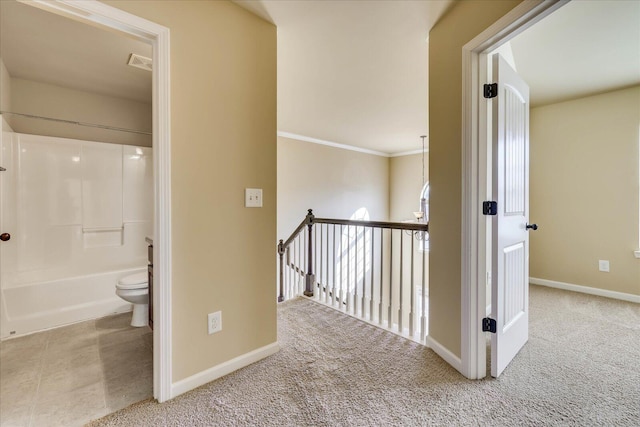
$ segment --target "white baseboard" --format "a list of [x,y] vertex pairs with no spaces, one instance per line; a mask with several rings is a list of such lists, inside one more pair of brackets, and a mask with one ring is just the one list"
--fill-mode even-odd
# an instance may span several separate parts
[[544,279],[530,277],[529,280],[530,284],[538,285],[560,289],[600,296],[637,303],[640,303],[640,295],[630,294],[589,287]]
[[462,374],[462,364],[461,359],[455,355],[441,344],[430,336],[427,336],[426,339],[427,343],[425,344],[430,348],[443,359],[458,371]]
[[265,358],[273,354],[277,353],[280,349],[278,342],[275,342],[266,346],[262,347],[196,374],[172,384],[171,387],[171,398],[175,397],[233,372]]

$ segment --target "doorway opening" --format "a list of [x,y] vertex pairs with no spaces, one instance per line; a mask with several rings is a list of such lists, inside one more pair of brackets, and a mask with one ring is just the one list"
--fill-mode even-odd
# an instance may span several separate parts
[[[614,99],[619,100],[631,98],[638,85],[637,77],[624,83],[624,66],[614,66],[616,58],[605,58],[589,53],[589,58],[599,58],[599,64],[609,64],[605,67],[594,67],[585,62],[585,51],[593,49],[599,50],[585,40],[591,39],[601,39],[609,45],[617,45],[621,52],[629,45],[633,48],[633,42],[627,43],[623,40],[637,40],[637,37],[622,37],[625,33],[624,16],[637,16],[639,9],[629,10],[630,4],[615,4],[571,2],[569,7],[563,7],[561,12],[555,13],[541,24],[539,21],[569,2],[563,2],[548,3],[549,9],[539,9],[536,13],[534,8],[526,11],[524,6],[517,8],[504,19],[498,22],[477,39],[492,46],[485,51],[479,50],[472,54],[473,47],[465,51],[467,64],[474,64],[478,66],[478,83],[483,83],[491,81],[486,70],[488,63],[486,54],[494,50],[501,51],[509,56],[509,43],[513,44],[513,55],[519,72],[523,71],[523,76],[530,82],[532,89],[532,138],[536,135],[536,141],[532,142],[532,188],[535,183],[537,190],[536,196],[532,190],[532,209],[537,207],[531,217],[532,222],[541,221],[541,229],[546,232],[547,240],[550,233],[558,239],[557,250],[564,245],[573,245],[570,249],[565,247],[564,251],[568,263],[573,266],[588,264],[581,267],[581,271],[594,271],[584,282],[595,281],[597,276],[604,280],[611,280],[613,275],[598,273],[598,257],[591,256],[591,260],[585,260],[590,257],[584,253],[582,246],[588,245],[589,240],[594,241],[594,245],[600,247],[611,238],[602,237],[595,239],[586,237],[595,235],[584,227],[575,230],[573,239],[570,230],[577,225],[582,218],[589,215],[593,210],[587,201],[592,193],[603,193],[602,189],[598,192],[594,183],[588,184],[590,177],[599,182],[594,173],[608,163],[617,165],[615,172],[607,175],[615,175],[623,168],[635,175],[634,166],[619,156],[613,160],[616,149],[608,145],[606,151],[601,146],[601,141],[613,138],[613,133],[619,139],[624,137],[624,141],[634,141],[636,137],[635,121],[631,120],[633,126],[626,126],[632,129],[623,135],[619,121],[619,113],[607,120],[608,114],[603,109],[597,110],[599,103],[607,102],[610,110],[623,107],[613,107]],[[569,283],[584,283],[579,278],[574,281],[556,282],[544,279],[540,280],[535,277],[567,277],[566,273],[559,272],[558,257],[563,255],[558,253],[551,259],[545,259],[546,265],[539,260],[542,255],[539,250],[532,253],[532,272],[530,280],[532,284],[537,284],[633,301],[637,297],[630,293],[612,292],[597,285],[587,283],[587,286],[594,286],[598,288],[589,288],[582,286],[573,286]],[[491,248],[490,244],[484,245],[486,238],[491,235],[491,224],[481,217],[477,217],[478,233],[478,245],[477,250],[472,256],[479,261],[479,267],[474,273],[477,286],[478,298],[473,299],[472,305],[484,296],[483,288],[496,277],[491,268],[490,260]],[[581,127],[588,127],[589,123],[585,122],[583,116],[578,118],[579,110],[596,118],[594,111],[599,111],[597,114],[598,120],[603,120],[601,124],[616,122],[615,130],[606,126],[594,126],[587,137],[581,137],[573,146],[573,152],[569,155],[564,155],[562,150],[566,151],[571,142],[575,138],[576,132],[567,133],[576,126]],[[546,64],[554,63],[553,73],[559,75],[575,76],[555,91],[550,88],[558,88],[557,82],[554,86],[552,79],[541,79],[537,74],[533,74],[534,65],[542,63]],[[575,216],[559,230],[558,226],[562,220],[562,215],[567,209],[562,200],[554,202],[550,199],[551,195],[562,193],[561,187],[565,188],[563,199],[572,200],[572,206],[578,206],[583,202],[582,214]],[[482,163],[478,163],[479,169],[478,174],[474,174],[478,179],[481,197],[474,200],[490,200],[490,172],[483,176],[483,171],[491,171],[493,168],[489,160],[485,169]],[[580,167],[584,168],[589,162],[589,139],[593,139],[593,133],[604,132],[593,144],[599,154],[595,160],[596,166],[590,166],[586,175],[581,175]],[[610,26],[596,29],[584,23],[592,16],[599,22],[602,13],[594,13],[594,8],[607,8],[607,22]],[[480,128],[485,121],[487,113],[482,110],[485,101],[478,104],[479,122],[477,126],[464,122],[471,133],[473,128],[477,129],[480,138],[490,129]],[[633,289],[636,283],[630,284],[629,278],[637,265],[630,265],[634,260],[628,253],[623,257],[624,264],[633,268],[627,270],[626,279],[621,276],[620,287],[624,287],[626,282],[626,289]],[[477,138],[473,143],[477,145],[466,145],[465,148],[476,147],[481,158],[491,158],[491,147],[482,140]],[[582,74],[588,75],[592,72],[604,72],[607,67],[611,70],[607,74],[592,80],[591,87],[578,87]],[[571,64],[564,66],[562,61],[540,61],[542,50],[545,55],[553,56],[554,51],[560,57],[569,55],[569,49],[572,56]],[[628,180],[617,183],[606,188],[614,189],[626,188],[626,200],[633,199],[635,190],[628,184]],[[552,176],[555,170],[559,170],[567,179],[559,179],[556,172],[555,181],[540,180],[541,174]],[[544,44],[545,40],[555,40],[560,46],[566,37],[571,49],[565,45],[564,50],[560,47],[554,48],[548,45],[549,41]],[[468,354],[483,352],[484,342],[476,347],[464,340],[468,345]],[[618,241],[617,247],[631,247],[636,243],[623,238],[623,242]],[[562,22],[562,37],[558,37],[553,31],[559,20]],[[628,229],[633,229],[635,219],[626,222],[626,232],[618,233],[624,236],[628,236]],[[564,129],[563,137],[559,140],[551,130],[551,128]],[[630,213],[625,205],[616,204],[615,212],[626,211],[626,218]],[[466,69],[466,73],[470,87],[476,77],[472,74],[470,69]],[[479,316],[486,312],[487,308],[478,302],[476,309]],[[630,58],[637,58],[637,43],[635,50],[625,55],[628,63]],[[540,245],[542,236],[540,231],[532,236],[533,241]],[[549,187],[553,184],[553,190],[543,192],[544,196],[540,196],[540,186]],[[549,150],[553,150],[555,163],[549,163]],[[548,276],[537,276],[533,269],[537,271],[545,271]],[[550,115],[559,120],[555,125],[549,121]],[[546,140],[555,141],[552,147],[543,144]],[[618,262],[618,275],[623,268],[623,262]],[[465,140],[465,144],[470,143],[473,139],[470,134]],[[573,67],[584,68],[584,73],[578,73]],[[627,157],[635,157],[633,151],[627,151]],[[541,162],[549,166],[542,173]],[[569,182],[574,182],[571,191],[567,192]],[[528,54],[525,59],[522,52],[526,47]],[[556,215],[542,215],[548,213],[555,209]],[[611,38],[617,38],[618,43],[610,43]],[[576,13],[580,15],[580,19],[571,18]],[[611,26],[613,22],[617,23],[615,32]],[[571,109],[572,118],[568,116],[567,109]],[[549,266],[555,264],[556,269],[551,271]],[[580,182],[574,183],[580,176],[584,177]],[[607,206],[614,206],[614,203],[606,203]],[[543,37],[541,43],[536,37]],[[637,66],[633,75],[637,76]],[[575,164],[575,168],[571,169],[571,164]],[[467,339],[474,333],[466,335]],[[605,189],[604,193],[612,192]],[[598,87],[593,89],[593,83]],[[562,114],[563,120],[558,118]],[[582,154],[576,156],[577,151]],[[485,253],[479,257],[475,255]],[[467,326],[472,329],[471,323]],[[481,370],[478,363],[477,369]],[[465,97],[469,92],[465,91]],[[535,175],[534,170],[539,171]],[[541,74],[542,70],[536,72]],[[489,302],[485,301],[488,307]],[[481,89],[480,84],[477,89]]]
[[152,107],[153,185],[154,200],[152,212],[154,220],[153,232],[154,244],[153,250],[155,291],[154,296],[153,365],[153,396],[161,402],[171,398],[171,311],[170,288],[171,268],[170,171],[169,72],[169,32],[167,28],[98,2],[76,2],[64,0],[26,3],[29,7],[34,7],[99,28],[117,32],[153,45]]
[[463,228],[462,247],[471,249],[462,253],[462,340],[461,351],[462,371],[465,376],[472,379],[483,378],[487,375],[486,367],[487,361],[486,340],[482,327],[482,320],[486,315],[487,306],[486,295],[487,282],[491,279],[491,231],[487,224],[489,220],[475,207],[482,206],[483,201],[488,200],[490,181],[489,177],[494,166],[488,163],[489,154],[488,125],[489,116],[487,104],[482,96],[478,96],[484,83],[489,81],[488,71],[489,53],[562,6],[569,1],[562,0],[536,3],[522,3],[463,47],[463,166],[463,207],[462,218]]

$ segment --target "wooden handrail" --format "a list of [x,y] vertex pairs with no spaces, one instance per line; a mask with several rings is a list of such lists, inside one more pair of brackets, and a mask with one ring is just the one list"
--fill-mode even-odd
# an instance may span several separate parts
[[316,218],[313,214],[312,209],[309,209],[307,214],[304,219],[286,241],[280,240],[278,244],[278,252],[280,260],[280,289],[278,300],[280,302],[284,300],[284,278],[283,274],[284,264],[284,255],[286,251],[291,244],[306,227],[308,228],[308,251],[307,270],[305,276],[305,289],[304,294],[307,296],[313,296],[313,284],[315,280],[315,276],[313,272],[313,243],[312,230],[314,224],[328,224],[396,230],[402,230],[428,233],[429,227],[429,222],[393,222],[375,221]]

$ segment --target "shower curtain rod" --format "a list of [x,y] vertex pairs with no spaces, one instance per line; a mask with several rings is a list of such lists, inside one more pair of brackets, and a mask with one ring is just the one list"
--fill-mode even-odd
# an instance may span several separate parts
[[36,119],[39,119],[76,125],[88,127],[100,128],[102,129],[118,131],[146,135],[153,135],[149,132],[122,128],[91,123],[87,123],[69,120],[46,117],[28,114],[10,112],[4,111],[0,111],[0,114],[5,114],[18,116]]

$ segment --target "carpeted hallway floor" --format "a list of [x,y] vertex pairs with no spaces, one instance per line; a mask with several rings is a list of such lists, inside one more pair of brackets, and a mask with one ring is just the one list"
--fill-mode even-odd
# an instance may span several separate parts
[[460,426],[640,426],[640,307],[636,304],[535,286],[530,287],[530,340],[499,379],[466,380],[429,349],[305,299],[298,299],[280,304],[278,310],[280,353],[162,404],[150,400],[139,403],[94,422],[90,426]]

